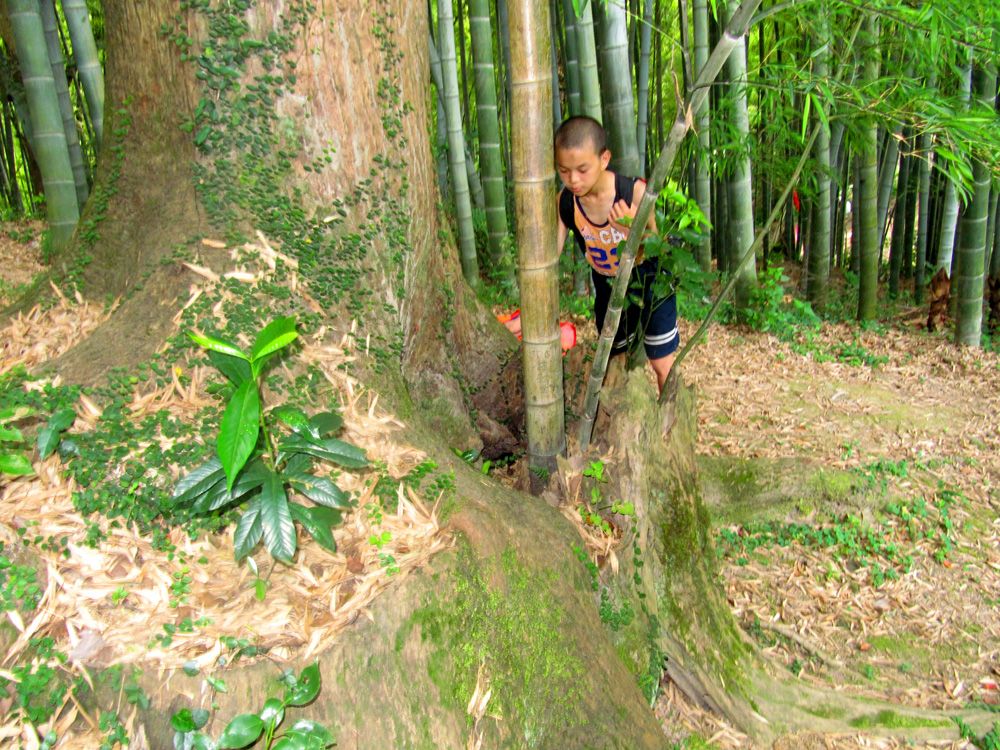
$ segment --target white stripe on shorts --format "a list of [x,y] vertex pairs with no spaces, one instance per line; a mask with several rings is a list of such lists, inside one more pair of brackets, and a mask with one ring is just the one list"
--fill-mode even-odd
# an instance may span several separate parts
[[677,326],[669,332],[661,335],[653,336],[645,336],[644,341],[645,345],[650,346],[662,345],[671,341],[677,337],[679,332]]

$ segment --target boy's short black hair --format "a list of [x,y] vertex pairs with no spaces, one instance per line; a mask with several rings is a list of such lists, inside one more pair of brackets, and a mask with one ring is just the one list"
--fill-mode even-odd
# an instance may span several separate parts
[[581,148],[588,144],[592,144],[597,154],[602,154],[607,148],[607,134],[602,125],[593,118],[581,115],[568,118],[558,128],[554,137],[554,146],[555,150],[570,148]]

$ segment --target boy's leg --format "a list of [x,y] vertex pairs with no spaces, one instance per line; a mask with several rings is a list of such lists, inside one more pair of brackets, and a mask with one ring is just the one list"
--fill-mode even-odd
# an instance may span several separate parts
[[661,392],[674,361],[679,345],[679,333],[677,322],[676,295],[652,303],[645,327],[644,345],[647,356],[657,379],[658,388]]

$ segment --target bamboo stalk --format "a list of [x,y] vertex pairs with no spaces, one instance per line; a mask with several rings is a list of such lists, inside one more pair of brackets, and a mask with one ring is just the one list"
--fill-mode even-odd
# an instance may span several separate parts
[[103,70],[99,57],[85,0],[62,0],[63,13],[65,17],[79,76],[82,82],[87,106],[98,147],[103,138],[104,83]]
[[[633,228],[646,227],[657,197],[672,167],[683,140],[692,123],[693,114],[708,95],[709,88],[731,53],[746,33],[750,20],[762,0],[744,0],[731,17],[728,25],[692,87],[691,92],[679,106],[665,146],[656,163],[632,224]],[[617,330],[629,280],[643,231],[631,231],[623,248],[619,248],[619,268],[612,287],[611,297],[588,382],[579,434],[582,452],[589,446],[601,387],[606,371],[614,335]]]
[[524,376],[529,466],[539,473],[550,473],[556,469],[556,457],[565,450],[563,380],[558,314],[558,268],[559,250],[552,241],[556,234],[556,208],[552,193],[554,178],[551,79],[548,0],[511,0],[508,5],[511,45],[512,121],[519,124],[512,131],[512,155],[519,255],[519,284],[521,295]]
[[821,132],[822,124],[816,123],[796,167],[762,227],[758,232],[753,242],[737,263],[737,267],[729,277],[727,283],[721,291],[699,327],[675,358],[673,365],[659,397],[659,403],[663,403],[675,389],[679,376],[679,366],[692,350],[702,339],[710,326],[723,302],[729,297],[736,285],[737,273],[739,266],[746,263],[756,255],[776,220],[781,216],[783,208],[804,167]]

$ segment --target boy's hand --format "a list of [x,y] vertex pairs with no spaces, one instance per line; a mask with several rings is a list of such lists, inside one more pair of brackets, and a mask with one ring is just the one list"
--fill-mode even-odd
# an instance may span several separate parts
[[612,205],[609,215],[610,220],[615,223],[624,228],[629,228],[637,212],[637,207],[634,203],[630,205],[621,199]]

